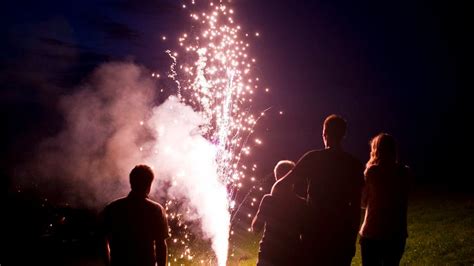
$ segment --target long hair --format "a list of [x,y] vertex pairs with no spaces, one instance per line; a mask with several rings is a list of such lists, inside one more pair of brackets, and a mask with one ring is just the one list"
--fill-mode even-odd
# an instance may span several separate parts
[[366,165],[366,172],[371,166],[378,165],[391,165],[397,163],[397,153],[396,142],[393,136],[385,133],[380,133],[373,138],[370,142],[371,150],[370,154],[370,158]]

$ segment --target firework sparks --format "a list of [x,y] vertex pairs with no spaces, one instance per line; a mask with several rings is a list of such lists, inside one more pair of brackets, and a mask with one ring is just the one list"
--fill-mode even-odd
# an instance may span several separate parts
[[[168,50],[166,52],[172,60],[168,77],[175,81],[177,89],[176,95],[180,101],[193,107],[204,119],[207,123],[200,127],[200,132],[215,148],[216,175],[219,182],[227,189],[226,203],[226,212],[230,215],[230,210],[235,208],[235,199],[236,191],[243,186],[241,180],[245,178],[245,172],[248,168],[255,172],[256,165],[249,167],[240,164],[241,156],[250,154],[251,148],[247,143],[259,118],[264,115],[263,111],[258,118],[251,113],[252,96],[259,88],[258,83],[260,78],[251,76],[251,69],[257,60],[249,55],[249,43],[244,39],[250,35],[245,33],[234,21],[234,10],[221,1],[218,3],[210,2],[203,12],[195,12],[196,5],[192,0],[189,5],[182,4],[184,9],[191,10],[190,19],[193,30],[192,34],[184,33],[177,38],[181,55],[178,60],[178,53]],[[224,223],[226,228],[213,241],[213,247],[219,265],[226,265],[230,224],[230,216],[226,219],[219,219],[220,227]],[[172,239],[174,243],[182,242],[185,248],[183,253],[179,257],[191,260],[193,257],[187,243],[189,237],[186,233],[184,237]],[[168,218],[176,220],[181,225],[182,214],[176,213],[170,213]],[[254,144],[261,145],[262,141],[257,137]],[[171,206],[173,202],[167,201],[167,207]],[[257,37],[261,34],[257,32],[253,35]],[[163,41],[168,39],[163,35]],[[252,176],[252,182],[256,179]]]
[[[233,17],[234,11],[222,3],[216,4],[210,3],[210,10],[200,13],[191,13],[190,17],[201,26],[201,33],[198,39],[189,38],[187,33],[180,36],[178,40],[188,54],[197,55],[197,61],[182,65],[184,80],[193,80],[185,89],[190,90],[188,101],[201,111],[205,117],[210,123],[207,129],[208,138],[218,146],[217,162],[218,166],[218,174],[224,183],[232,187],[230,191],[234,191],[236,180],[244,175],[234,167],[229,167],[239,162],[241,151],[243,147],[243,136],[249,133],[255,125],[257,120],[249,111],[249,106],[254,89],[258,89],[258,85],[251,86],[254,81],[249,74],[255,60],[249,59],[248,50],[249,44],[242,39],[241,27],[235,24]],[[243,153],[249,154],[248,147]]]

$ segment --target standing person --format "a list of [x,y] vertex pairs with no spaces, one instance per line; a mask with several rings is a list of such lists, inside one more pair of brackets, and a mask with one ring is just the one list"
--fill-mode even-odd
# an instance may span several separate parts
[[104,223],[103,225],[106,237],[109,252],[108,256],[109,264],[113,266],[128,266],[132,265],[141,266],[165,266],[167,261],[167,245],[165,240],[169,237],[168,228],[165,211],[160,204],[149,199],[148,196],[154,176],[152,169],[148,166],[144,165],[136,165],[129,174],[131,190],[128,196],[114,201],[105,207],[103,214]]
[[366,165],[365,176],[366,185],[364,191],[362,205],[366,209],[364,221],[360,230],[360,239],[362,262],[364,266],[377,265],[399,265],[402,256],[405,248],[406,239],[408,235],[407,230],[407,207],[410,178],[410,173],[409,168],[397,162],[397,152],[395,139],[390,135],[382,133],[374,137],[371,141],[371,147],[370,158]]
[[[252,223],[252,229],[259,232],[264,227],[264,233],[260,243],[257,266],[274,266],[279,265],[283,266],[292,265],[300,265],[301,253],[301,236],[305,211],[305,200],[296,195],[293,190],[293,186],[291,183],[287,193],[281,193],[278,195],[273,195],[273,188],[271,194],[268,194],[263,197],[256,215]],[[295,166],[294,162],[285,160],[278,162],[274,169],[274,174],[277,181],[286,174]]]
[[307,190],[308,216],[303,237],[306,265],[350,265],[352,258],[355,254],[356,240],[360,222],[360,204],[363,182],[363,166],[361,162],[351,155],[343,150],[342,141],[345,135],[347,125],[344,119],[336,115],[330,115],[324,120],[322,133],[325,149],[321,150],[314,150],[307,153],[301,158],[291,172],[275,184],[275,193],[284,192],[288,187],[287,183],[296,183],[302,180],[307,181]]

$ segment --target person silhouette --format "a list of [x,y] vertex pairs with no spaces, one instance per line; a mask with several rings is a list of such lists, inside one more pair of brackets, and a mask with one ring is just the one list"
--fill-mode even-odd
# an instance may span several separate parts
[[[305,208],[306,204],[305,200],[296,195],[293,188],[289,187],[287,195],[282,193],[274,196],[272,188],[271,194],[264,195],[259,206],[259,208],[252,222],[252,230],[255,232],[261,231],[264,226],[264,233],[260,243],[257,266],[273,266],[300,265],[301,251],[302,244],[301,237],[304,221]],[[278,162],[274,169],[274,174],[276,181],[284,176],[294,167],[295,163],[287,160],[283,160]]]
[[336,115],[330,115],[324,120],[322,133],[325,149],[321,150],[312,150],[303,155],[292,170],[275,184],[275,193],[287,193],[289,183],[296,183],[304,180],[307,185],[307,202],[308,208],[306,222],[303,234],[303,246],[306,265],[350,265],[355,252],[355,247],[360,221],[360,206],[363,183],[363,164],[353,156],[343,150],[342,141],[345,135],[347,125],[344,119]]
[[127,197],[121,198],[112,202],[105,207],[102,214],[103,218],[103,228],[108,247],[107,258],[109,264],[113,266],[127,266],[131,265],[150,266],[165,266],[167,262],[167,247],[166,240],[169,236],[168,226],[165,211],[160,204],[149,199],[148,196],[154,176],[152,169],[146,165],[137,165],[132,170],[129,175],[131,190]]
[[359,241],[361,248],[362,263],[366,266],[377,265],[398,265],[403,255],[408,234],[407,229],[407,214],[408,194],[410,185],[411,173],[409,168],[397,162],[397,155],[396,142],[392,135],[381,133],[372,139],[370,143],[371,147],[370,158],[366,165],[365,176],[365,183],[362,201],[362,208],[365,208],[365,217],[359,233],[361,237]]

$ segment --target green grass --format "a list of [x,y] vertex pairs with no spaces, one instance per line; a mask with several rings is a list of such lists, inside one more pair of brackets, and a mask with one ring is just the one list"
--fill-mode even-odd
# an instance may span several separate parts
[[409,236],[404,256],[401,263],[405,265],[473,265],[474,261],[474,209],[473,198],[465,196],[435,195],[425,195],[413,199],[409,206],[408,221]]
[[[472,196],[450,195],[435,193],[419,193],[410,199],[408,215],[408,226],[409,236],[401,265],[474,265],[474,202]],[[234,249],[231,254],[228,265],[235,265],[244,266],[256,264],[258,248],[258,242],[260,237],[247,232],[239,235],[239,238],[234,238],[233,243]],[[355,257],[353,258],[352,265],[361,265],[360,248],[357,244],[357,251]]]
[[[474,196],[452,195],[431,192],[429,193],[418,193],[409,200],[408,225],[409,236],[401,265],[474,265]],[[231,249],[229,253],[228,265],[235,266],[244,266],[257,265],[258,244],[261,236],[245,231],[232,235],[231,240]],[[198,244],[193,249],[195,256],[192,260],[183,260],[178,263],[171,261],[171,265],[216,265],[212,252],[208,244]],[[361,265],[360,248],[358,244],[356,254],[352,261],[352,265]],[[73,265],[101,265],[98,260],[94,263],[81,263]]]

